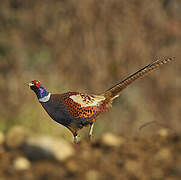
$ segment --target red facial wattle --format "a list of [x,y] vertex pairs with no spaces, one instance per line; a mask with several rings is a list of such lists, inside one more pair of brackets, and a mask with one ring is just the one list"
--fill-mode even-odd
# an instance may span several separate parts
[[39,88],[40,86],[40,85],[39,81],[35,80],[34,79],[33,83],[35,86]]

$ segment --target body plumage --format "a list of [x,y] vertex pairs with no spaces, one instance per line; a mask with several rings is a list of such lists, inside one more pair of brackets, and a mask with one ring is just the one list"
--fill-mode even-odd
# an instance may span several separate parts
[[35,92],[39,101],[43,107],[52,119],[66,127],[73,133],[75,143],[77,139],[77,134],[80,129],[86,126],[90,125],[89,136],[91,139],[94,124],[95,120],[101,113],[105,112],[112,107],[112,101],[120,95],[121,91],[138,78],[142,77],[149,72],[159,67],[160,65],[165,64],[174,59],[175,58],[167,58],[162,60],[158,60],[146,66],[139,70],[111,88],[106,91],[102,94],[97,95],[93,95],[83,93],[75,92],[69,92],[61,94],[51,94],[42,86],[38,80],[35,80],[29,83],[30,88]]

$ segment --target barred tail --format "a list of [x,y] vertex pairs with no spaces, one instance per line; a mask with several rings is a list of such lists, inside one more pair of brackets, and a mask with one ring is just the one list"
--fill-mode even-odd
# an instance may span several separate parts
[[155,69],[164,64],[166,64],[171,61],[175,59],[175,57],[170,57],[165,59],[159,60],[157,60],[150,64],[144,67],[133,74],[132,74],[128,77],[119,83],[107,90],[104,94],[105,97],[107,98],[114,99],[119,96],[121,91],[126,88],[126,87],[137,79],[142,77],[146,75],[149,72]]

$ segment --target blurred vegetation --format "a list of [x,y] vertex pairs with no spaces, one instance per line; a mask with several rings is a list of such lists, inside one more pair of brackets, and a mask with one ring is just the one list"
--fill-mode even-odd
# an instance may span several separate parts
[[30,1],[26,0],[5,0],[0,2],[0,119],[0,129],[5,130],[15,124],[21,124],[35,132],[51,133],[57,135],[72,136],[64,127],[58,125],[49,118],[37,101],[35,95],[31,92],[26,84],[30,81],[36,79],[40,80],[45,87],[52,92],[56,92],[77,91],[91,93],[99,93],[109,88],[120,80],[141,67],[160,57],[175,56],[176,61],[154,72],[145,78],[136,82],[123,92],[121,97],[116,100],[111,111],[100,117],[96,124],[95,130],[97,136],[103,132],[107,131],[111,131],[115,133],[129,135],[153,133],[158,126],[152,125],[139,132],[138,129],[143,123],[155,120],[164,126],[170,128],[174,131],[180,132],[181,103],[180,99],[181,95],[181,63],[180,59],[181,55],[181,4],[180,0],[167,0],[153,1],[129,0],[125,1],[115,0],[82,0],[78,1],[68,0],[43,0]]

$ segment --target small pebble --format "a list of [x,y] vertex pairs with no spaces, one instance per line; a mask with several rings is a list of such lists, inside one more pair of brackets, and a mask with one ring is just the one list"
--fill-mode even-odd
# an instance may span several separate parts
[[141,169],[140,165],[137,161],[131,160],[127,160],[125,166],[126,169],[130,172],[134,174],[137,174]]
[[13,166],[16,170],[21,171],[21,170],[25,170],[29,169],[31,165],[29,161],[29,160],[24,157],[19,157],[15,159],[13,163]]
[[4,133],[0,131],[0,145],[2,145],[4,143],[5,139]]
[[17,148],[21,146],[25,141],[26,135],[25,129],[23,127],[19,126],[15,126],[13,127],[7,132],[6,137],[6,145],[10,148]]
[[161,160],[168,160],[166,161],[170,160],[172,155],[170,149],[168,148],[164,148],[160,149],[160,150],[157,154],[156,152],[156,157],[155,155],[156,159]]
[[160,136],[164,137],[168,136],[168,130],[166,129],[160,129],[158,133]]
[[73,173],[77,172],[79,168],[78,164],[74,161],[72,160],[68,160],[70,161],[66,162],[66,166],[67,170]]
[[125,139],[122,137],[117,136],[110,133],[105,133],[107,134],[104,134],[101,140],[104,145],[117,147],[125,143]]
[[100,179],[100,175],[98,171],[94,170],[89,170],[88,172],[87,170],[86,176],[86,180],[96,180]]

